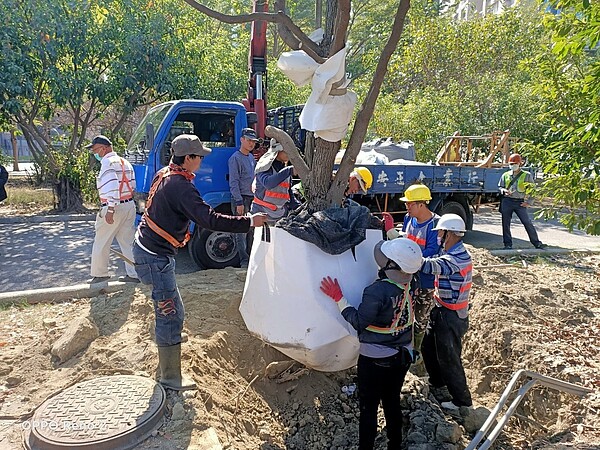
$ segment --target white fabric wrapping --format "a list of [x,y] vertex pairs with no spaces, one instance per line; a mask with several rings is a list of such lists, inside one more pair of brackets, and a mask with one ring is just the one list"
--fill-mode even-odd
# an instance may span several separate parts
[[347,369],[355,365],[358,357],[359,343],[354,329],[344,320],[335,303],[319,290],[321,279],[327,275],[338,279],[344,295],[352,306],[359,306],[364,288],[376,279],[377,268],[373,255],[373,247],[383,238],[380,230],[367,230],[367,238],[355,248],[356,261],[351,251],[335,256],[327,254],[314,245],[292,236],[283,229],[270,227],[270,242],[261,241],[262,229],[256,229],[240,311],[249,331],[264,341],[288,356],[315,370],[330,372]]
[[304,86],[310,82],[315,71],[320,65],[302,50],[297,51],[283,52],[280,56],[277,63],[278,68],[297,86]]
[[[312,75],[311,85],[312,89],[311,94],[304,107],[299,119],[302,128],[314,132],[316,136],[331,142],[336,142],[342,139],[346,134],[357,99],[356,93],[348,91],[343,96],[330,96],[331,86],[339,80],[345,80],[345,48],[344,48],[317,67]],[[289,75],[295,71],[291,69],[285,74],[292,79],[304,80],[309,70],[300,64],[304,57],[299,56],[297,73]],[[286,65],[290,68],[294,66],[290,61],[286,61]]]

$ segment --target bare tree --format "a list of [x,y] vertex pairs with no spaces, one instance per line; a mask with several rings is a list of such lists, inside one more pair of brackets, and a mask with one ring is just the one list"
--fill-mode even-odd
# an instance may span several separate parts
[[[400,40],[406,15],[410,6],[410,0],[399,0],[390,35],[379,59],[370,88],[357,114],[345,154],[333,180],[331,176],[336,155],[340,148],[340,142],[329,142],[319,138],[314,138],[310,132],[307,140],[306,161],[301,157],[292,140],[284,131],[270,126],[266,127],[265,134],[278,140],[283,146],[302,181],[307,199],[308,210],[312,212],[325,209],[341,203],[348,180],[365,137],[387,69],[388,63]],[[260,12],[238,15],[229,15],[223,14],[193,0],[183,0],[188,4],[204,14],[226,23],[244,23],[259,20],[276,23],[279,36],[292,50],[303,50],[319,64],[345,47],[351,9],[351,0],[326,0],[325,36],[320,46],[313,42],[285,13],[285,0],[277,0],[275,4],[277,12]],[[344,80],[334,83],[330,95],[339,95],[340,85]]]

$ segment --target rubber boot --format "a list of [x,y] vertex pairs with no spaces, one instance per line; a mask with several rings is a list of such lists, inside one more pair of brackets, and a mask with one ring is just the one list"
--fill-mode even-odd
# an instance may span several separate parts
[[159,382],[163,387],[178,391],[196,389],[197,387],[193,380],[182,376],[181,371],[181,344],[171,345],[173,346],[158,347],[159,365],[161,375]]

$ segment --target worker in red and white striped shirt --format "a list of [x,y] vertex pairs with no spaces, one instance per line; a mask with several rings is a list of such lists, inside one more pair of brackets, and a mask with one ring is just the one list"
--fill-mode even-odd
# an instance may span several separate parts
[[[87,147],[101,163],[101,168],[97,178],[97,187],[101,203],[101,207],[97,215],[95,225],[95,237],[92,251],[91,266],[91,283],[106,281],[110,278],[108,271],[110,248],[115,237],[124,256],[133,262],[132,246],[134,238],[135,206],[133,195],[136,186],[133,168],[130,163],[113,151],[111,141],[105,136],[97,135]],[[131,264],[125,263],[127,275],[119,278],[119,281],[130,282],[139,282],[135,269]]]
[[[423,359],[429,376],[429,383],[432,388],[432,393],[444,409],[458,411],[460,407],[472,407],[472,400],[461,359],[462,349],[462,340],[468,328],[469,295],[472,282],[472,260],[462,241],[462,237],[466,229],[463,219],[455,214],[443,214],[434,229],[438,232],[438,242],[442,249],[439,256],[425,257],[421,272],[435,275],[434,288],[435,306],[431,312],[428,326],[421,347]],[[449,396],[442,391],[446,387]]]

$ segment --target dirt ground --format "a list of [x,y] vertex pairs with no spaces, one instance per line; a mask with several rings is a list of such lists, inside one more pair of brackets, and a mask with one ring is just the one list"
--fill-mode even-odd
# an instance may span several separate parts
[[[526,397],[497,442],[496,449],[600,448],[600,255],[569,255],[505,259],[490,256],[487,251],[470,248],[476,266],[469,329],[464,344],[464,364],[475,403],[492,410],[515,370],[523,368],[593,389],[585,398],[536,387]],[[178,275],[180,290],[185,303],[187,341],[183,345],[184,368],[200,386],[196,392],[168,393],[168,410],[158,432],[136,448],[141,449],[201,449],[206,432],[212,427],[224,449],[356,449],[358,428],[358,406],[356,393],[348,395],[341,390],[355,383],[355,369],[332,374],[309,371],[295,363],[273,380],[264,374],[268,364],[289,359],[249,334],[238,311],[246,271],[237,268]],[[157,354],[153,339],[153,315],[148,287],[137,285],[112,294],[57,304],[17,305],[0,311],[0,448],[21,449],[23,423],[47,397],[80,381],[108,374],[139,374],[155,378]],[[426,380],[417,371],[407,377],[403,397],[407,449],[461,449],[473,438],[460,420],[444,414],[428,391]],[[86,348],[63,363],[50,353],[51,347],[71,324],[84,318],[96,325],[100,334]],[[376,448],[385,449],[385,432],[378,437]]]

